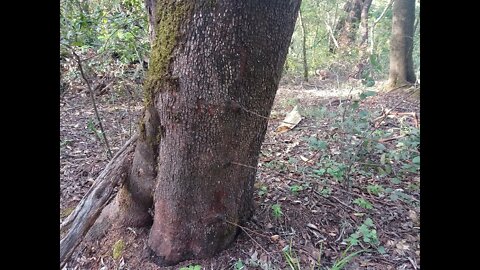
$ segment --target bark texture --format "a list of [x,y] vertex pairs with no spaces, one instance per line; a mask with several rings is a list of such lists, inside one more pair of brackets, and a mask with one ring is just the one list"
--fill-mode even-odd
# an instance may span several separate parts
[[366,45],[366,41],[368,40],[368,31],[369,33],[368,24],[368,19],[369,11],[371,6],[372,0],[364,0],[363,3],[361,12],[360,23],[360,28],[359,30],[360,34],[360,38],[359,42],[360,46],[362,46]]
[[340,49],[346,48],[350,46],[350,44],[354,42],[360,20],[362,7],[362,0],[348,0],[345,4],[343,9],[346,14],[340,18],[335,30],[335,35],[339,45]]
[[[335,29],[335,36],[338,43],[338,46],[341,51],[349,48],[357,39],[357,33],[360,28],[360,44],[364,43],[364,37],[366,40],[368,33],[368,25],[367,27],[368,14],[372,1],[373,0],[348,0],[345,4],[343,8],[345,15],[341,16]],[[335,52],[335,47],[331,46],[329,51]]]
[[145,83],[145,112],[139,128],[139,134],[131,171],[126,184],[117,197],[120,206],[120,219],[130,226],[146,226],[151,224],[152,218],[146,213],[153,207],[153,221],[148,242],[154,260],[160,265],[171,265],[187,259],[211,256],[225,248],[235,239],[238,229],[226,221],[242,225],[253,213],[253,187],[260,148],[266,131],[267,123],[280,78],[300,4],[299,0],[260,1],[254,0],[240,1],[146,0],[147,10],[156,7],[150,21],[154,26],[155,34],[148,73]]
[[389,82],[390,87],[393,88],[406,84],[415,83],[415,76],[413,64],[413,58],[412,54],[413,50],[413,41],[415,12],[415,0],[403,0],[401,1],[394,1],[393,6],[392,33],[390,43],[390,59]]

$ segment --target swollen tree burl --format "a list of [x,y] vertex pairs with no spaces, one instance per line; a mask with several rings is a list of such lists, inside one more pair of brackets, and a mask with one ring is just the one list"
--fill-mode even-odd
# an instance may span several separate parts
[[146,0],[147,10],[154,10],[150,23],[155,31],[148,74],[145,83],[145,109],[139,125],[139,134],[131,167],[126,182],[111,205],[104,210],[122,226],[151,226],[148,243],[153,258],[159,265],[171,265],[183,260],[211,256],[225,248],[234,240],[239,229],[231,223],[242,224],[253,214],[253,187],[260,148],[265,135],[268,119],[277,89],[300,4],[300,0],[278,0],[274,1],[252,0],[197,1],[189,0]]

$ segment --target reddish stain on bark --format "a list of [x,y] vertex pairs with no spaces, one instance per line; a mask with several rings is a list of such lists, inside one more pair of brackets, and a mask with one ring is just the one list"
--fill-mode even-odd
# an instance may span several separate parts
[[225,210],[225,205],[224,201],[226,193],[225,192],[223,188],[224,187],[219,187],[214,193],[214,202],[212,206],[212,209],[218,213],[219,212],[224,212]]
[[207,110],[209,115],[212,116],[215,114],[215,109],[213,105],[208,105],[208,106]]

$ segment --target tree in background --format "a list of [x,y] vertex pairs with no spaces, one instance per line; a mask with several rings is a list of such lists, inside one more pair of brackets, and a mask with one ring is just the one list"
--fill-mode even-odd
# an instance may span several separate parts
[[99,235],[112,225],[141,227],[151,226],[148,245],[156,263],[163,265],[171,265],[187,259],[211,256],[225,248],[232,242],[238,231],[236,224],[243,224],[253,213],[253,187],[260,148],[266,132],[268,119],[282,72],[300,4],[300,0],[257,1],[253,0],[239,1],[149,0],[145,2],[149,15],[155,17],[148,19],[155,34],[149,33],[153,41],[148,72],[144,86],[145,107],[139,126],[138,134],[132,161],[124,166],[126,181],[113,201],[105,208],[91,231],[91,236]]
[[306,32],[304,20],[302,16],[302,11],[300,8],[299,13],[299,18],[300,26],[302,30],[302,55],[303,57],[304,81],[308,82],[308,68],[307,55],[306,50],[307,52],[306,43],[306,37],[307,33]]
[[361,11],[360,22],[360,30],[359,28],[360,36],[359,45],[362,46],[365,44],[368,39],[368,31],[369,33],[368,23],[369,11],[371,6],[372,0],[364,0]]
[[[340,17],[335,30],[335,35],[340,49],[344,49],[349,47],[355,42],[360,23],[362,21],[361,43],[364,43],[363,39],[366,34],[368,30],[367,25],[368,16],[368,12],[372,2],[372,0],[348,0],[343,7],[344,15]],[[335,51],[333,46],[331,51]]]
[[415,0],[404,0],[400,1],[394,1],[393,7],[392,27],[390,45],[390,58],[389,81],[389,88],[395,88],[407,84],[414,83],[416,79],[414,71],[412,51],[413,52],[414,25],[415,17]]

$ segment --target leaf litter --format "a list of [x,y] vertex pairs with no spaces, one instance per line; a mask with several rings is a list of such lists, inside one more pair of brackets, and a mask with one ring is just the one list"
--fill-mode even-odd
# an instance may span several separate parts
[[[333,96],[326,88],[313,90],[284,80],[278,91],[264,143],[262,147],[255,186],[255,213],[245,227],[259,234],[250,233],[250,237],[242,232],[231,246],[211,259],[185,261],[174,267],[159,267],[150,262],[145,254],[148,230],[139,228],[126,228],[122,238],[125,244],[120,261],[112,259],[112,247],[121,238],[110,236],[88,246],[84,242],[79,246],[65,269],[178,269],[184,266],[199,264],[205,269],[233,269],[240,259],[245,269],[291,269],[286,259],[289,256],[304,269],[325,269],[341,259],[341,255],[348,247],[347,239],[359,229],[368,216],[374,223],[381,253],[374,246],[362,241],[348,252],[366,249],[352,258],[343,269],[420,269],[420,224],[419,193],[420,179],[418,171],[410,173],[399,173],[415,167],[404,167],[393,158],[385,157],[397,150],[401,141],[402,129],[420,124],[419,102],[400,93],[381,93],[364,99],[358,108],[370,112],[372,116],[380,116],[394,107],[397,114],[388,115],[378,126],[384,137],[395,138],[381,143],[386,148],[371,152],[379,154],[368,158],[370,162],[357,161],[350,172],[352,182],[348,186],[341,179],[349,164],[345,152],[353,150],[347,144],[354,145],[360,140],[358,134],[346,139],[349,134],[341,134],[341,128],[333,126],[332,117],[340,118],[346,104],[353,104],[354,100],[343,94]],[[64,96],[61,102],[61,145],[60,154],[61,220],[71,211],[86,192],[108,161],[102,142],[89,125],[93,118],[93,109],[86,94],[72,92]],[[120,148],[135,128],[141,109],[140,94],[133,102],[131,97],[114,96],[111,91],[97,99],[100,112],[113,153]],[[381,169],[373,172],[365,169],[380,164],[390,165],[392,172],[382,174]],[[372,209],[364,209],[352,201],[360,197],[372,204]],[[272,205],[279,205],[282,214],[276,217],[272,212]],[[381,186],[384,190],[376,194],[366,187]],[[289,127],[284,122],[295,123]],[[399,100],[405,100],[397,107]],[[281,126],[284,132],[277,132]]]

